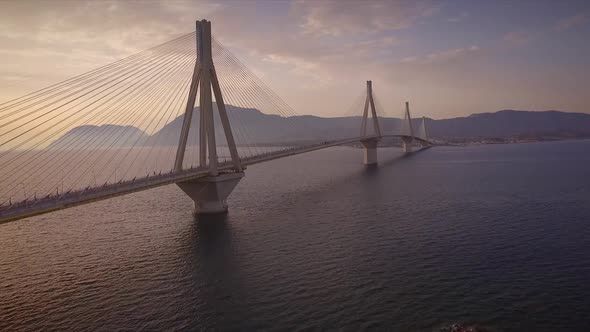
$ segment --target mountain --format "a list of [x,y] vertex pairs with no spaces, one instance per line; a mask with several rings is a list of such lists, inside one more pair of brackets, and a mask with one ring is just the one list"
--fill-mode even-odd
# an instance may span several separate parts
[[[226,105],[227,111],[236,143],[240,144],[245,143],[271,144],[275,142],[289,142],[313,140],[322,140],[360,136],[361,117],[325,118],[308,115],[285,118],[277,115],[271,115],[265,114],[256,109],[235,107],[231,105]],[[169,123],[153,135],[153,139],[160,144],[173,145],[178,144],[183,119],[181,115]],[[200,109],[196,107],[193,113],[189,135],[188,142],[194,144],[198,141]],[[216,143],[225,144],[225,138],[217,110],[214,108]],[[385,119],[388,124],[382,126],[383,128],[390,127],[394,123],[400,124],[400,119]]]
[[[503,110],[493,113],[483,113],[462,117],[437,120],[426,118],[427,131],[430,137],[445,140],[468,140],[490,138],[511,138],[540,139],[571,138],[575,137],[590,138],[590,114],[553,111],[535,112],[527,111]],[[277,142],[298,142],[324,140],[360,136],[361,117],[323,118],[309,115],[297,116],[287,118],[263,113],[258,110],[227,105],[228,115],[237,144],[253,144],[268,145]],[[179,116],[151,136],[134,127],[109,125],[95,126],[84,126],[75,128],[51,144],[49,148],[64,148],[74,141],[78,141],[77,146],[85,144],[91,147],[112,145],[118,147],[131,146],[135,143],[150,145],[177,145],[182,124],[183,117]],[[197,106],[194,110],[188,144],[198,144],[200,110]],[[380,118],[380,123],[383,133],[399,132],[402,120],[395,118]],[[218,113],[215,108],[216,141],[218,145],[226,144]],[[422,120],[416,119],[412,121],[414,128],[418,128]],[[127,138],[124,143],[121,138]]]
[[127,147],[134,146],[136,142],[141,144],[149,139],[149,135],[137,128],[132,126],[122,126],[105,124],[100,126],[86,125],[73,128],[58,139],[51,143],[47,149],[91,149],[100,147],[104,148],[111,147]]
[[[533,138],[537,139],[548,138],[590,137],[590,114],[553,111],[536,112],[530,111],[503,110],[493,113],[481,113],[463,117],[437,120],[426,118],[428,136],[445,140],[491,138]],[[334,139],[358,136],[360,132],[361,117],[324,118],[308,115],[285,118],[274,115],[267,115],[255,109],[240,108],[228,105],[228,114],[237,143],[253,143],[292,142],[296,141]],[[161,144],[177,144],[183,117],[178,117],[153,136]],[[383,133],[400,132],[401,120],[397,118],[380,118],[380,123]],[[189,142],[197,142],[198,133],[199,109],[195,108],[189,135]],[[216,141],[224,145],[225,140],[218,116],[215,111]],[[413,119],[413,127],[418,128],[423,119]]]
[[580,113],[570,113],[555,111],[534,112],[529,111],[503,110],[493,113],[487,113],[473,114],[467,117],[437,120],[427,119],[427,128],[431,137],[448,138],[465,138],[518,137],[553,137],[557,138],[580,137],[590,137],[590,114]]

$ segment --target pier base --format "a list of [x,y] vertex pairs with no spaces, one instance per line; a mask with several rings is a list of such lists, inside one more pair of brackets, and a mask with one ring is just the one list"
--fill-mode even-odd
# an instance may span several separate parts
[[194,215],[207,214],[213,214],[224,213],[228,211],[227,199],[235,187],[244,175],[243,171],[238,173],[226,173],[215,176],[210,176],[193,180],[176,183],[194,202]]
[[402,137],[403,147],[405,153],[409,153],[413,152],[413,146],[412,148],[413,138],[411,137]]
[[377,151],[377,147],[379,140],[377,139],[370,139],[368,140],[361,140],[361,144],[363,145],[364,149],[364,164],[367,165],[376,165],[378,162]]

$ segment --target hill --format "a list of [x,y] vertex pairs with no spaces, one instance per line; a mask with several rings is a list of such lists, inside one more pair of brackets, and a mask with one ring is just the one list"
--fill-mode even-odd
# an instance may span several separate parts
[[87,125],[76,127],[72,129],[49,145],[47,149],[92,149],[100,147],[104,148],[109,147],[128,147],[132,146],[137,142],[144,142],[148,140],[149,136],[138,128],[131,126],[122,126],[105,124],[100,126]]
[[427,120],[427,126],[431,136],[442,138],[493,138],[521,137],[554,138],[590,137],[590,114],[553,111],[534,112],[529,111],[503,110],[493,113],[487,113],[473,114],[467,117],[437,120]]
[[[469,116],[438,120],[426,119],[429,137],[445,140],[470,140],[499,138],[536,139],[590,138],[590,114],[553,111],[535,112],[529,111],[503,110],[493,113],[473,114]],[[285,118],[275,115],[269,115],[252,108],[243,108],[227,105],[227,110],[237,144],[272,144],[276,142],[294,142],[312,140],[324,140],[359,136],[361,117],[348,117],[326,118],[308,115]],[[130,146],[137,142],[149,145],[177,145],[183,118],[179,116],[151,136],[134,127],[109,125],[95,126],[85,126],[74,128],[51,144],[49,148],[67,148],[75,141],[77,147],[84,146],[88,148],[109,145],[119,147]],[[394,133],[399,131],[401,120],[396,118],[380,118],[382,133]],[[199,132],[198,124],[200,111],[197,107],[193,116],[188,144],[196,144]],[[215,109],[216,140],[219,145],[225,145],[225,140],[218,114]],[[415,128],[419,126],[421,119],[416,119],[412,122]]]

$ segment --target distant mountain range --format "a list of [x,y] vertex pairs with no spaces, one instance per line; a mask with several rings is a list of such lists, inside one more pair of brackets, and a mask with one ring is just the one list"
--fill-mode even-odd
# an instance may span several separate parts
[[[437,120],[426,118],[426,124],[429,137],[444,140],[459,140],[495,138],[553,139],[568,138],[590,138],[590,114],[553,111],[535,112],[527,111],[503,110],[493,113],[483,113],[462,117]],[[272,144],[276,142],[299,142],[311,140],[325,140],[358,136],[360,131],[361,116],[351,117],[327,118],[307,115],[286,118],[275,115],[265,114],[255,109],[226,105],[237,144]],[[91,148],[98,147],[115,147],[136,146],[140,144],[177,145],[182,121],[181,115],[150,136],[136,127],[109,125],[76,127],[52,143],[48,148],[64,148],[75,142],[77,147]],[[397,133],[401,127],[401,120],[397,118],[379,118],[383,133]],[[194,144],[198,141],[199,108],[197,107],[193,116],[188,142]],[[221,145],[226,144],[218,114],[215,110],[216,141]],[[412,125],[417,129],[422,119],[414,119]]]
[[120,147],[129,147],[134,146],[136,142],[142,144],[150,139],[150,136],[138,128],[131,126],[122,126],[105,124],[100,126],[87,125],[76,127],[67,132],[48,146],[48,149],[62,149],[66,148],[73,149],[86,149]]
[[493,113],[487,113],[473,114],[467,117],[436,120],[427,119],[427,127],[431,136],[444,139],[453,138],[498,138],[519,137],[542,138],[559,138],[590,137],[590,114],[580,113],[571,113],[555,111],[544,111],[540,112],[507,110],[503,110]]

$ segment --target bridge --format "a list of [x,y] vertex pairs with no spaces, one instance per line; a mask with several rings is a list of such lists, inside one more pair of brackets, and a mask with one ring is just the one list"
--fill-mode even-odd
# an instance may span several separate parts
[[250,71],[211,35],[211,21],[196,21],[196,31],[155,47],[0,105],[0,223],[7,222],[115,197],[174,183],[194,201],[195,215],[227,212],[227,199],[250,165],[341,145],[352,145],[364,149],[364,165],[377,165],[378,145],[385,140],[396,139],[407,154],[431,147],[427,134],[425,117],[416,130],[406,101],[401,128],[395,133],[383,133],[380,123],[382,109],[373,91],[372,81],[368,81],[360,99],[364,104],[352,106],[353,112],[361,112],[359,134],[340,138],[327,137],[320,132],[307,139],[287,135],[270,143],[253,134],[246,124],[248,117],[257,116],[268,121],[284,121],[284,132],[294,127],[295,115],[291,108]]

